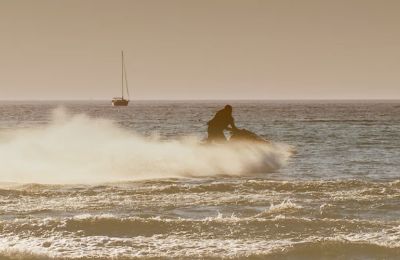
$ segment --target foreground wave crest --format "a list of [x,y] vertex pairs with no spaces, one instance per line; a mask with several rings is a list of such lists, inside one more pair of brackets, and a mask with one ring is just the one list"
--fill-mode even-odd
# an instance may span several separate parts
[[0,259],[223,259],[397,259],[400,252],[400,233],[399,210],[400,186],[397,180],[384,182],[353,180],[267,180],[261,176],[231,178],[160,179],[112,183],[98,185],[86,184],[8,184],[0,187]]
[[[94,216],[87,214],[61,220],[50,218],[42,220],[18,221],[11,223],[0,223],[0,229],[4,235],[0,235],[0,256],[15,259],[22,257],[36,257],[40,259],[67,257],[64,259],[101,259],[105,258],[126,259],[134,259],[138,257],[176,257],[181,259],[226,258],[238,259],[259,257],[261,258],[276,259],[321,259],[340,259],[341,257],[353,259],[375,259],[387,258],[392,259],[400,253],[398,236],[400,231],[398,227],[393,228],[387,227],[385,223],[353,220],[345,220],[337,221],[329,219],[247,217],[245,218],[216,216],[198,220],[130,217],[122,218],[111,215]],[[298,238],[284,236],[291,232],[302,235]],[[269,231],[260,235],[256,230]],[[362,225],[360,230],[353,228]],[[19,236],[12,236],[15,231]],[[318,234],[322,230],[324,234]]]

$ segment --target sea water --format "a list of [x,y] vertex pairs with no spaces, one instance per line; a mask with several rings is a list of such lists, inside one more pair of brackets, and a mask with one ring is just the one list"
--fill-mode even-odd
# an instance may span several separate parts
[[[278,101],[131,101],[128,107],[113,107],[106,101],[75,101],[11,102],[2,101],[0,107],[0,259],[134,259],[139,258],[220,259],[398,259],[400,254],[400,106],[399,101]],[[242,144],[206,146],[200,143],[206,137],[207,121],[227,103],[233,105],[233,115],[239,128],[246,128],[273,142],[269,147]]]

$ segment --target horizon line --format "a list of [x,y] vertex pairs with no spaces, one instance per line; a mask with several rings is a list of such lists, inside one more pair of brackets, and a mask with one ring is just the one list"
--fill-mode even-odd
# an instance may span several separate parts
[[[252,98],[246,99],[202,99],[204,98],[194,99],[190,98],[186,99],[181,99],[131,99],[128,101],[132,102],[139,101],[137,102],[148,101],[400,101],[400,98],[358,98],[343,98],[339,99],[323,98],[312,98],[308,99],[306,98],[302,99],[302,98],[293,99],[287,98],[289,99],[250,99]],[[96,98],[86,98],[82,99],[78,98],[70,98],[66,99],[56,98],[47,98],[43,99],[33,98],[34,99],[26,98],[15,98],[17,99],[9,98],[0,98],[0,102],[3,101],[110,101],[110,99]]]

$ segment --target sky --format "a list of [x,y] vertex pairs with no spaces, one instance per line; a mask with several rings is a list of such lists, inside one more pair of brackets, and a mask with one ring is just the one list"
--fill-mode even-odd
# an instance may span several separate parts
[[400,99],[400,1],[396,0],[270,0],[107,0],[0,0],[0,99],[109,99],[120,94],[121,78],[121,62],[120,51],[124,49],[130,93],[133,100],[154,99]]

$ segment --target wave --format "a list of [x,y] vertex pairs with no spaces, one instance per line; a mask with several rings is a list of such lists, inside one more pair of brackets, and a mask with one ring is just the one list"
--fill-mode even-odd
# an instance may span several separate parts
[[[269,259],[342,259],[394,259],[398,257],[400,253],[400,248],[398,247],[394,248],[375,244],[374,243],[362,242],[338,241],[334,238],[329,239],[321,239],[321,241],[298,243],[290,247],[287,247],[283,250],[277,250],[267,255]],[[253,256],[249,257],[253,259]]]
[[[258,260],[269,259],[273,260],[288,259],[306,260],[311,259],[397,259],[400,252],[400,248],[389,248],[373,244],[365,243],[358,243],[331,241],[300,243],[290,243],[285,241],[271,245],[267,245],[259,241],[248,241],[242,244],[234,244],[238,241],[224,241],[231,246],[222,247],[223,241],[214,239],[209,241],[200,241],[180,240],[178,238],[165,241],[167,243],[182,244],[181,248],[178,252],[166,251],[173,246],[161,246],[166,252],[155,249],[150,252],[143,248],[137,248],[135,252],[121,252],[117,254],[113,252],[108,254],[97,249],[94,254],[75,253],[70,256],[60,253],[53,253],[48,251],[38,252],[34,250],[24,249],[12,249],[0,251],[0,258],[4,260],[26,259],[37,260],[62,259],[97,260],[111,259],[116,260],[153,259],[169,259],[176,258],[185,260],[194,259],[249,259]],[[113,242],[118,245],[124,245],[124,242]],[[160,243],[164,241],[160,239]]]
[[[104,236],[117,237],[150,236],[164,234],[169,235],[183,233],[196,235],[200,232],[204,235],[208,234],[214,236],[227,236],[231,238],[256,238],[257,236],[275,238],[288,233],[297,233],[303,236],[313,236],[317,232],[323,232],[328,235],[355,233],[353,240],[373,240],[384,239],[400,247],[400,222],[388,222],[354,219],[342,219],[299,217],[276,215],[276,206],[271,206],[270,210],[248,217],[238,217],[233,214],[225,216],[219,213],[214,217],[208,217],[200,219],[153,217],[143,217],[139,216],[129,217],[118,217],[111,214],[103,214],[99,215],[85,214],[61,218],[51,217],[43,219],[17,219],[13,221],[0,221],[0,230],[2,234],[17,235],[21,237],[28,236],[42,236],[48,233],[75,234],[86,236]],[[291,205],[289,206],[280,206],[279,213],[283,214],[299,207]],[[371,237],[361,235],[365,232],[369,233]],[[280,205],[284,205],[288,202],[284,202]],[[269,233],[259,232],[263,230]]]
[[[214,218],[193,221],[198,224],[204,224],[204,229],[194,226],[191,233],[187,233],[176,223],[190,224],[190,220],[177,220],[153,218],[139,222],[140,218],[123,219],[119,222],[112,216],[101,216],[81,215],[68,220],[75,221],[74,225],[75,235],[62,231],[49,234],[42,232],[40,236],[35,237],[35,233],[24,234],[20,232],[16,239],[0,237],[0,255],[5,259],[54,259],[107,259],[168,258],[191,259],[218,258],[241,259],[289,259],[364,259],[385,258],[394,259],[400,252],[399,227],[383,228],[377,227],[377,231],[361,231],[356,229],[345,232],[339,228],[347,221],[337,221],[338,225],[331,227],[337,231],[331,232],[311,230],[307,233],[297,233],[298,229],[306,223],[305,230],[320,224],[311,220],[290,220],[293,225],[297,225],[297,229],[292,227],[285,230],[286,234],[292,234],[291,238],[277,233],[269,234],[269,230],[262,226],[252,227],[252,229],[264,230],[263,234],[259,236],[240,234],[240,227],[248,221],[234,216],[226,217],[219,215]],[[126,231],[133,228],[139,229],[152,221],[158,224],[162,222],[166,225],[175,225],[174,232],[165,233],[161,232],[133,235]],[[135,226],[125,226],[125,232],[117,234],[107,234],[97,231],[96,228],[105,229],[99,223],[109,221],[116,225],[127,222],[131,225],[137,221]],[[267,220],[278,230],[289,223],[281,220]],[[92,222],[99,222],[97,226],[92,226],[87,229],[82,229],[77,223],[88,225]],[[224,235],[219,234],[215,229],[225,230]],[[239,228],[237,237],[230,234]],[[354,227],[363,223],[353,220]],[[208,227],[211,233],[207,232]]]
[[198,180],[182,181],[178,179],[166,179],[129,181],[125,182],[118,181],[114,182],[104,183],[100,185],[94,184],[66,184],[62,185],[44,184],[9,184],[3,187],[0,183],[0,195],[7,196],[15,195],[40,196],[61,196],[67,194],[70,196],[74,194],[81,195],[91,195],[102,194],[105,192],[111,192],[116,195],[156,194],[169,194],[182,193],[186,194],[195,193],[243,191],[257,193],[261,191],[277,192],[281,193],[290,192],[303,193],[301,192],[316,193],[335,193],[348,192],[346,193],[355,192],[361,196],[384,195],[397,195],[400,190],[400,180],[388,181],[375,181],[348,179],[336,180],[297,180],[293,181],[285,180],[268,180],[261,177],[254,176],[234,179],[226,178],[206,178]]
[[294,203],[289,199],[286,199],[280,203],[275,205],[273,204],[270,205],[270,208],[261,213],[256,215],[256,217],[261,217],[267,215],[285,212],[295,211],[303,208],[303,207]]
[[[400,186],[398,181],[383,182],[354,180],[353,179],[343,180],[305,180],[288,181],[268,180],[260,178],[252,178],[250,179],[240,179],[235,182],[229,182],[225,180],[221,181],[210,181],[209,183],[187,184],[163,183],[156,188],[153,184],[151,187],[152,191],[156,190],[161,193],[189,193],[214,192],[251,191],[257,193],[257,192],[267,190],[271,192],[337,192],[344,191],[349,192],[353,190],[358,192],[362,195],[383,195],[398,194]],[[146,187],[142,187],[132,192],[146,192]]]
[[4,130],[0,131],[0,158],[2,158],[2,171],[0,177],[2,182],[35,183],[93,183],[129,180],[210,176],[220,175],[237,176],[275,171],[283,165],[290,155],[290,148],[283,144],[265,145],[244,143],[227,145],[202,145],[197,137],[185,137],[178,140],[171,140],[163,141],[157,136],[145,137],[117,126],[111,121],[99,118],[90,118],[83,114],[70,116],[63,110],[58,109],[54,113],[52,122],[42,127],[31,129],[24,129],[8,131]]

